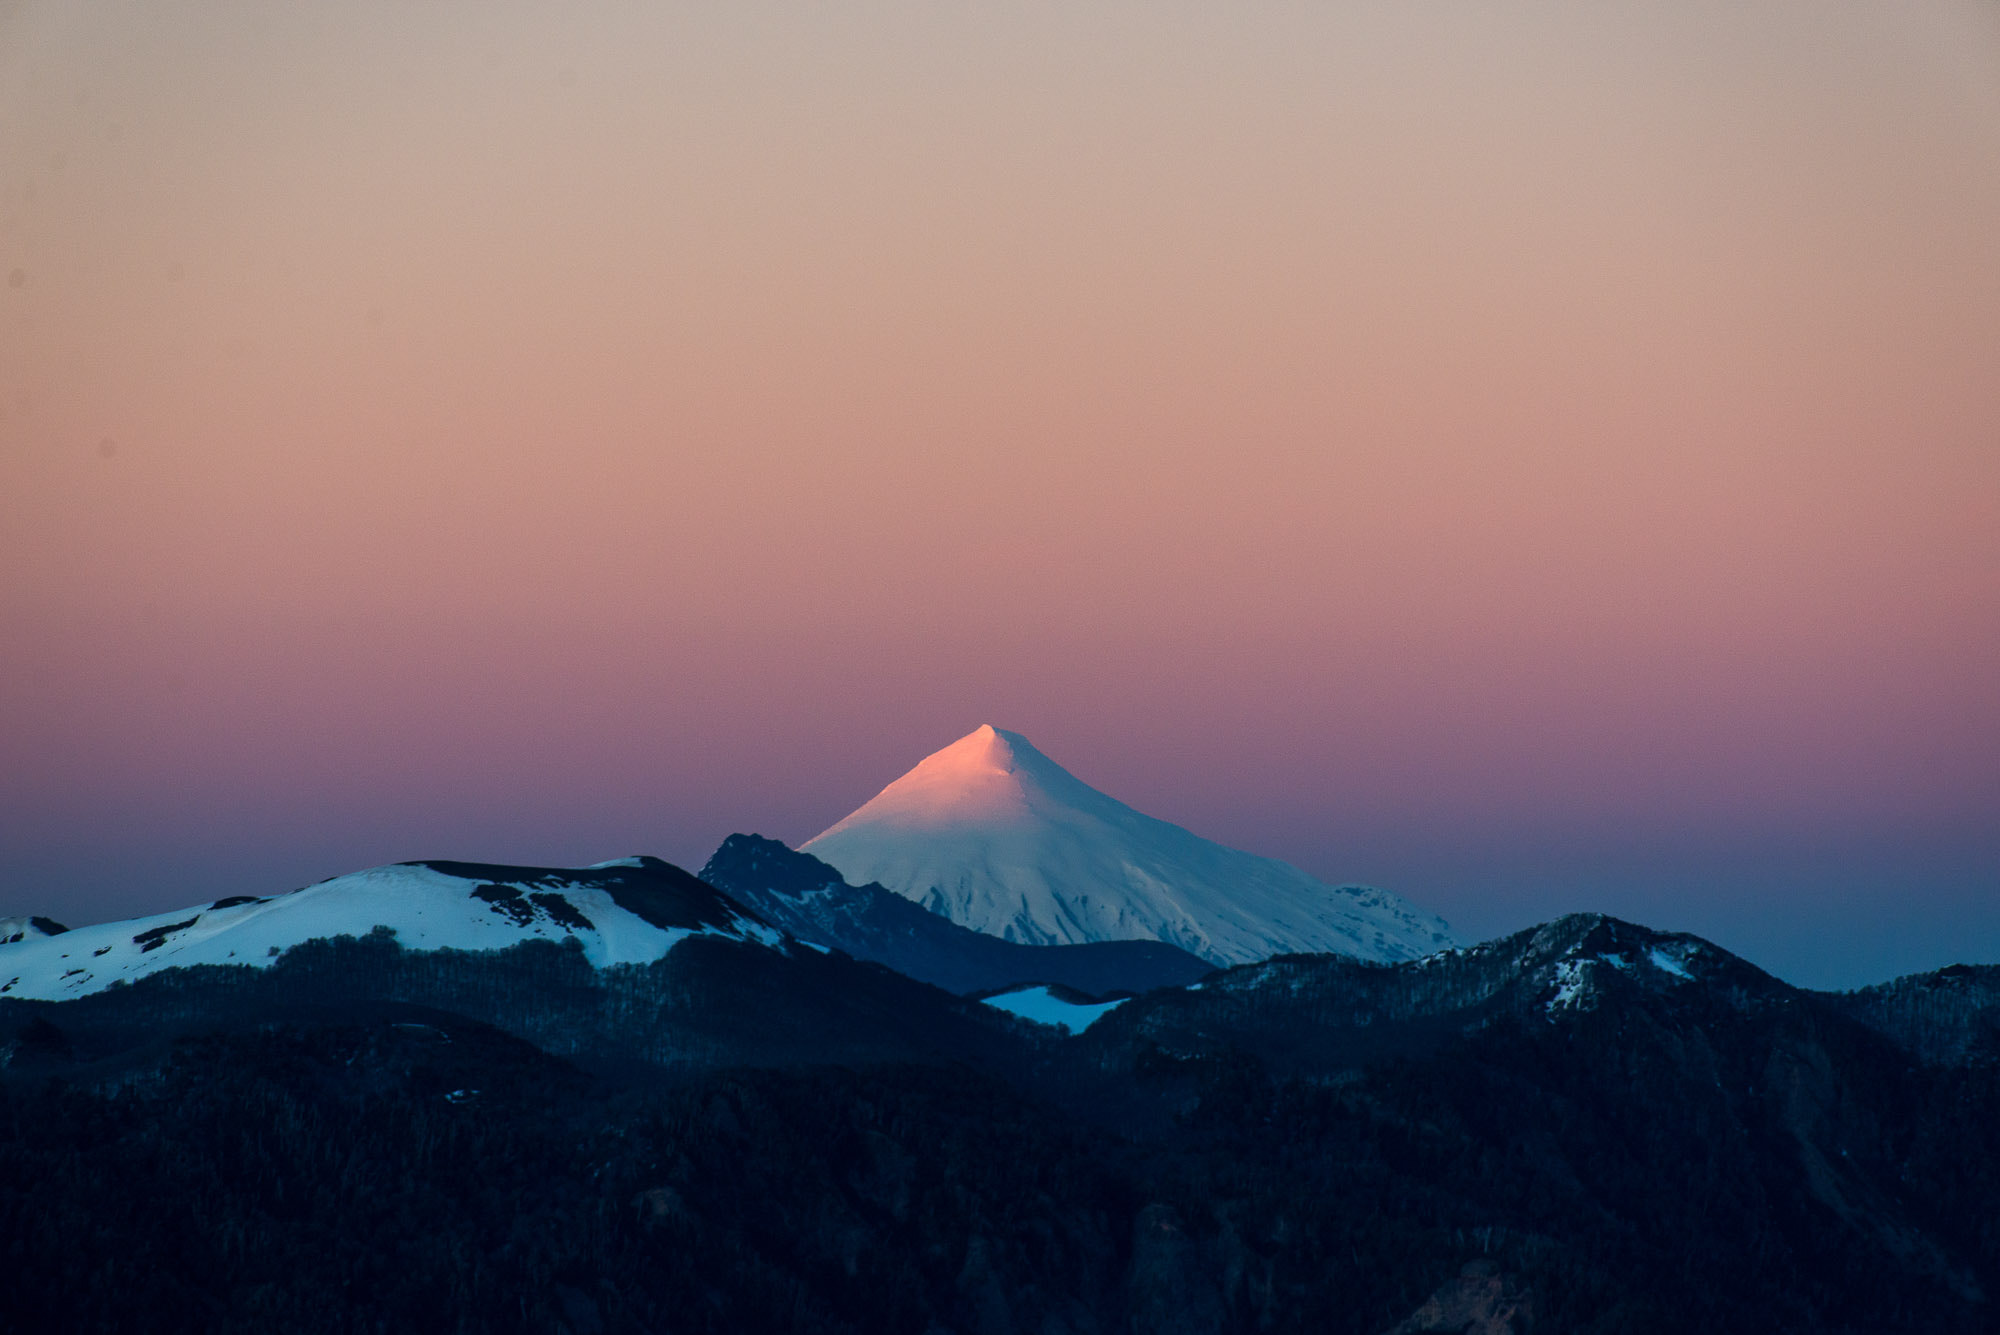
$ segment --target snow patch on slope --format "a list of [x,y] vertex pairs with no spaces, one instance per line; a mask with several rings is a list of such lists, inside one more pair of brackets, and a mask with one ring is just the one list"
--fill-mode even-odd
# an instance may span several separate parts
[[1555,993],[1547,1004],[1547,1011],[1552,1015],[1563,1009],[1584,1009],[1592,999],[1591,972],[1602,961],[1592,958],[1560,960],[1554,967]]
[[1697,980],[1690,966],[1701,954],[1701,943],[1690,937],[1645,938],[1653,935],[1643,928],[1609,923],[1606,929],[1628,938],[1617,950],[1580,943],[1548,966],[1547,985],[1552,989],[1544,1009],[1552,1020],[1561,1012],[1591,1010],[1600,1003],[1608,968],[1642,987],[1658,990],[1678,987]]
[[1123,1004],[1128,998],[1096,1003],[1081,1003],[1064,1000],[1047,986],[1035,986],[981,998],[984,1004],[1034,1022],[1055,1027],[1069,1033],[1080,1033],[1097,1020]]
[[1686,950],[1683,949],[1682,956],[1678,957],[1664,948],[1656,947],[1649,950],[1649,958],[1655,967],[1681,980],[1693,980],[1693,975],[1686,966],[1685,959]]

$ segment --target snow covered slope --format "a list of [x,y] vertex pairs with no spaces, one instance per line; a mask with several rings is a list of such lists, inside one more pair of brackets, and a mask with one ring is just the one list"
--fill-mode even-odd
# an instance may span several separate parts
[[1162,941],[1133,940],[1045,946],[1022,944],[968,929],[878,885],[849,886],[831,866],[812,856],[756,835],[731,834],[703,868],[700,877],[797,939],[832,947],[962,995],[1028,982],[1059,984],[1092,995],[1186,985],[1214,971],[1211,963]]
[[993,994],[980,998],[984,1004],[1034,1022],[1055,1027],[1070,1033],[1081,1033],[1097,1020],[1125,1003],[1124,998],[1104,1002],[1074,1001],[1047,985],[1034,985]]
[[10,944],[29,939],[55,936],[68,930],[65,926],[45,917],[37,916],[0,917],[0,944]]
[[1384,890],[1327,886],[1288,864],[1228,848],[1126,806],[1075,778],[1020,736],[988,725],[929,757],[848,817],[800,847],[858,884],[876,882],[967,927],[1031,945],[1139,939],[1163,940],[1217,963],[1238,965],[1286,952],[1339,952],[1379,962],[1415,958],[1457,943],[1443,920]]
[[379,925],[391,929],[406,949],[497,950],[536,938],[558,941],[573,934],[595,966],[652,962],[689,935],[713,935],[777,945],[782,936],[719,892],[679,868],[655,858],[637,858],[571,870],[433,861],[394,865],[353,873],[272,898],[236,897],[179,911],[46,934],[28,925],[16,941],[0,932],[0,996],[54,1000],[82,996],[168,968],[197,965],[268,965],[295,944],[342,935],[364,936]]

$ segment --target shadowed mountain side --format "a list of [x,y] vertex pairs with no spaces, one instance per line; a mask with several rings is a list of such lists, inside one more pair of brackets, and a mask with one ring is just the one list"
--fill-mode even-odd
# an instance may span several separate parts
[[[2000,1282],[2000,1239],[1991,1204],[2000,1187],[1999,1050],[1993,1044],[1993,978],[1960,968],[1898,980],[1861,997],[1798,990],[1706,941],[1593,915],[1575,915],[1480,946],[1388,967],[1327,956],[1288,957],[1226,971],[1193,988],[1136,998],[1103,1017],[1065,1048],[1138,1107],[1163,1103],[1181,1128],[1205,1127],[1221,1143],[1263,1127],[1294,1210],[1372,1157],[1387,1171],[1371,1190],[1461,1193],[1497,1226],[1574,1245],[1588,1229],[1604,1275],[1623,1276],[1594,1301],[1633,1304],[1619,1320],[1598,1311],[1589,1329],[1985,1329]],[[1670,1322],[1670,1293],[1698,1274],[1706,1297]]]
[[1578,914],[1482,944],[1397,964],[1371,963],[1337,955],[1290,955],[1218,972],[1199,986],[1137,999],[1093,1026],[1088,1043],[1105,1048],[1139,1043],[1187,1057],[1230,1051],[1253,1053],[1277,1073],[1316,1076],[1415,1055],[1506,1021],[1559,1025],[1598,1011],[1621,1016],[1660,1010],[1692,1024],[1732,1021],[1776,1007],[1807,1005],[1833,1012],[1832,999],[1794,988],[1701,938],[1660,932],[1600,915]]
[[658,928],[684,930],[731,929],[742,915],[740,906],[716,895],[715,888],[675,865],[651,856],[638,856],[584,869],[532,868],[442,860],[425,860],[405,865],[424,867],[457,879],[560,890],[587,884],[603,889],[618,907]]
[[[380,930],[296,946],[267,968],[212,966],[171,969],[66,1002],[0,998],[0,1035],[41,1035],[39,1045],[0,1042],[0,1076],[31,1075],[59,1050],[68,1074],[149,1064],[179,1036],[288,1023],[323,1024],[399,1006],[425,1007],[487,1023],[599,1073],[678,1077],[713,1068],[905,1061],[1018,1065],[1022,1026],[1003,1015],[880,967],[788,941],[776,946],[715,936],[689,935],[652,963],[595,968],[578,942],[527,941],[500,951],[408,950]],[[40,1026],[55,1025],[60,1043]]]
[[[580,942],[527,941],[503,951],[402,950],[387,933],[299,946],[266,968],[177,968],[68,1002],[0,1000],[0,1236],[16,1243],[11,1317],[23,1328],[235,1332],[400,1329],[741,1332],[1236,1335],[1474,1331],[1482,1335],[1909,1331],[1987,1335],[2000,1282],[2000,1065],[1978,1050],[1925,1062],[1893,1035],[1912,1013],[1942,1054],[1981,998],[1888,1007],[1880,1029],[1849,1014],[1856,1000],[1796,990],[1702,940],[1582,915],[1477,947],[1393,966],[1323,955],[1280,958],[1130,1000],[1069,1040],[874,965],[783,940],[691,935],[651,964],[591,968]],[[1890,985],[1895,996],[1932,996],[1969,985],[1950,970]],[[592,1073],[670,1073],[674,1080],[600,1081]]]
[[1155,941],[1097,942],[1057,946],[1028,946],[965,928],[876,884],[850,886],[836,869],[817,858],[756,834],[729,835],[701,871],[701,879],[720,889],[770,923],[800,939],[820,943],[962,995],[1031,983],[1056,983],[1093,996],[1186,985],[1212,972],[1215,966],[1178,947]]
[[1961,964],[1898,979],[1836,996],[1835,1004],[1858,1019],[1886,1033],[1930,1063],[2000,1062],[2000,965],[1971,966]]

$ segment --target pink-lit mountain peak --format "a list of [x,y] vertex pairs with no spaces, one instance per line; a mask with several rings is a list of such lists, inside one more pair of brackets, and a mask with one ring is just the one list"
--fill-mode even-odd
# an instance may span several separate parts
[[925,758],[854,813],[818,837],[824,839],[849,826],[887,824],[912,829],[945,827],[1018,825],[1063,809],[1100,814],[1132,810],[1078,780],[1020,734],[986,724]]
[[877,882],[965,926],[1031,945],[1138,939],[1163,940],[1219,963],[1241,963],[1285,951],[1338,951],[1372,959],[1412,958],[1453,942],[1445,923],[1385,891],[1327,885],[1284,863],[1228,848],[1127,806],[1076,778],[1019,734],[985,725],[928,757],[849,816],[800,847],[836,867],[851,883]]
[[1018,783],[1020,772],[1053,765],[1024,736],[986,724],[927,757],[890,788],[891,790],[928,785]]

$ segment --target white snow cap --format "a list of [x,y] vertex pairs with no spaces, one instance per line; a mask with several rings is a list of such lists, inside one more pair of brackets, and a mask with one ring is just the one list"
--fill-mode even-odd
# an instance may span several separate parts
[[1457,943],[1444,921],[1383,890],[1327,886],[1288,864],[1225,847],[1143,814],[1076,779],[1019,734],[985,725],[925,759],[858,810],[800,847],[836,867],[851,884],[875,881],[967,927],[1032,945],[1140,939],[1167,941],[1220,964],[1246,963],[1279,953],[1334,951],[1372,960],[1407,960]]
[[[576,871],[452,863],[398,864],[352,873],[272,898],[238,896],[149,917],[80,927],[55,936],[32,931],[12,940],[0,935],[0,996],[64,1001],[173,967],[204,965],[269,966],[294,945],[341,935],[365,936],[378,925],[391,929],[402,946],[414,950],[498,951],[531,939],[558,941],[575,936],[590,963],[598,968],[654,961],[690,935],[720,935],[777,946],[781,935],[758,921],[744,919],[718,895],[708,921],[668,927],[622,905],[606,871],[632,867],[634,883],[647,876],[645,859],[626,859]],[[658,862],[664,874],[687,875]]]

